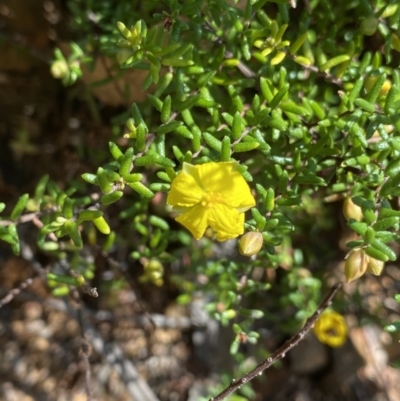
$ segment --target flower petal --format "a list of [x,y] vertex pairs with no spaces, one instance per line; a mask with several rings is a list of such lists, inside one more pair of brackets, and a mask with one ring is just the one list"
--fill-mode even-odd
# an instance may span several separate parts
[[205,231],[208,226],[208,220],[209,210],[200,205],[195,206],[185,213],[177,217],[176,220],[177,221],[184,226],[191,232],[195,239],[199,240],[203,236]]
[[245,211],[254,206],[255,206],[255,200],[246,181],[236,168],[237,164],[236,162],[226,162],[214,163],[212,162],[196,166],[202,186],[207,192],[214,192],[220,194],[224,203],[229,206],[240,209],[240,211]]
[[347,332],[347,328],[346,323],[344,317],[336,312],[332,311],[325,311],[316,323],[313,330],[316,335],[321,342],[327,344],[332,347],[338,347],[344,344],[346,340]]
[[240,213],[234,208],[227,206],[223,204],[219,204],[210,209],[208,220],[208,224],[216,231],[217,241],[225,241],[229,239],[235,238],[240,235],[244,233],[244,213]]
[[186,169],[182,169],[182,171],[176,176],[171,185],[171,188],[167,198],[167,203],[173,206],[179,206],[190,207],[194,206],[200,202],[202,198],[204,193],[201,187],[200,188],[198,179],[192,175],[187,173]]

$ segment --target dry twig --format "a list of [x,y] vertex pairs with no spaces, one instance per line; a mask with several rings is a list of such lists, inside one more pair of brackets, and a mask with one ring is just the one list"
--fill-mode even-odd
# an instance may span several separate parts
[[279,348],[269,357],[259,364],[255,368],[240,379],[236,380],[233,380],[229,386],[216,396],[211,398],[209,401],[220,401],[227,397],[230,394],[240,388],[245,384],[249,382],[257,376],[261,375],[263,371],[270,367],[275,362],[285,357],[286,353],[298,344],[302,340],[318,319],[321,314],[331,303],[334,296],[341,286],[341,283],[336,283],[331,289],[312,316],[308,318],[305,324],[301,330]]

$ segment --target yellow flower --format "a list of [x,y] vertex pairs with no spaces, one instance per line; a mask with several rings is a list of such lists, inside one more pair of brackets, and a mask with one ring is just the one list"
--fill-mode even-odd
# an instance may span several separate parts
[[347,335],[347,326],[344,317],[338,313],[333,311],[325,311],[321,316],[314,326],[313,330],[319,341],[328,345],[332,347],[340,347],[345,343]]
[[181,214],[175,219],[187,228],[197,240],[203,236],[206,229],[209,225],[215,230],[218,242],[234,238],[244,232],[244,212],[255,205],[255,200],[248,185],[240,173],[236,170],[237,162],[210,162],[199,165],[193,165],[183,162],[183,168],[173,181],[171,185],[171,189],[166,202],[173,206],[175,211]]

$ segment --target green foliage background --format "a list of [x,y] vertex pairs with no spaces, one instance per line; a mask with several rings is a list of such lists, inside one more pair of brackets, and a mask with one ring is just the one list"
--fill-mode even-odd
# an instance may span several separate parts
[[[51,72],[66,85],[73,85],[81,77],[84,63],[90,69],[98,57],[108,57],[112,62],[108,82],[133,69],[148,71],[142,86],[148,93],[146,102],[134,104],[112,120],[114,134],[103,154],[91,156],[91,170],[60,188],[47,176],[40,181],[33,195],[25,194],[4,218],[0,230],[0,239],[9,243],[15,253],[19,253],[18,225],[24,214],[35,212],[44,226],[37,232],[37,244],[42,251],[69,262],[69,271],[49,273],[48,279],[55,295],[67,294],[71,285],[86,289],[95,274],[93,262],[86,255],[100,249],[113,259],[121,248],[128,249],[134,269],[140,269],[140,282],[162,285],[166,270],[168,281],[180,290],[179,302],[189,302],[193,293],[199,289],[210,295],[212,300],[207,307],[212,316],[224,324],[233,322],[236,335],[230,350],[236,355],[243,332],[251,343],[258,341],[253,319],[263,318],[282,331],[292,331],[314,310],[330,276],[343,281],[343,274],[329,270],[333,263],[343,257],[337,246],[341,201],[349,196],[362,209],[363,221],[349,220],[346,225],[359,236],[347,245],[349,249],[362,247],[369,256],[385,262],[397,260],[390,244],[399,240],[400,148],[400,75],[398,70],[400,46],[400,9],[397,0],[308,1],[254,0],[236,2],[227,0],[103,1],[78,0],[68,2],[72,16],[71,21],[76,37],[69,54],[56,50]],[[246,231],[262,231],[264,242],[262,250],[252,259],[238,257],[236,247],[227,251],[209,235],[198,242],[173,220],[165,201],[171,183],[184,161],[195,164],[237,159],[242,174],[256,194],[257,205],[247,216]],[[273,310],[296,311],[295,318],[283,320]],[[177,263],[189,254],[190,262]],[[266,302],[266,290],[271,291],[270,301]]]

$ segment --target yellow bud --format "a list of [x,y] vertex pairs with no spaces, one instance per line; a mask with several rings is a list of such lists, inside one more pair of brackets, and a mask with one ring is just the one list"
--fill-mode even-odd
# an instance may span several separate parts
[[250,257],[258,253],[262,247],[263,243],[263,237],[261,233],[256,231],[252,231],[254,232],[249,232],[242,236],[239,242],[239,250],[242,255]]
[[367,266],[367,270],[368,272],[377,276],[378,276],[381,274],[385,264],[385,262],[381,261],[371,257],[369,257],[369,261]]
[[369,261],[369,257],[365,253],[364,249],[358,249],[351,251],[346,260],[345,265],[345,274],[347,282],[349,283],[357,279],[363,275],[367,269]]
[[65,77],[69,72],[69,67],[66,61],[64,60],[57,60],[52,63],[51,68],[50,70],[53,77],[57,79],[61,79]]
[[84,283],[85,285],[85,279],[82,275],[78,275],[76,278],[77,285],[82,286]]
[[359,221],[361,221],[363,217],[361,208],[353,202],[351,198],[346,198],[344,201],[342,210],[343,214],[346,219],[346,220],[353,219]]
[[164,270],[163,266],[159,260],[155,259],[151,259],[151,260],[145,262],[144,265],[144,272],[139,278],[140,283],[145,283],[149,282],[157,286],[162,286],[163,284],[163,280]]
[[152,259],[146,263],[144,267],[147,273],[148,272],[158,272],[163,273],[164,270],[162,265],[161,262],[156,259]]

